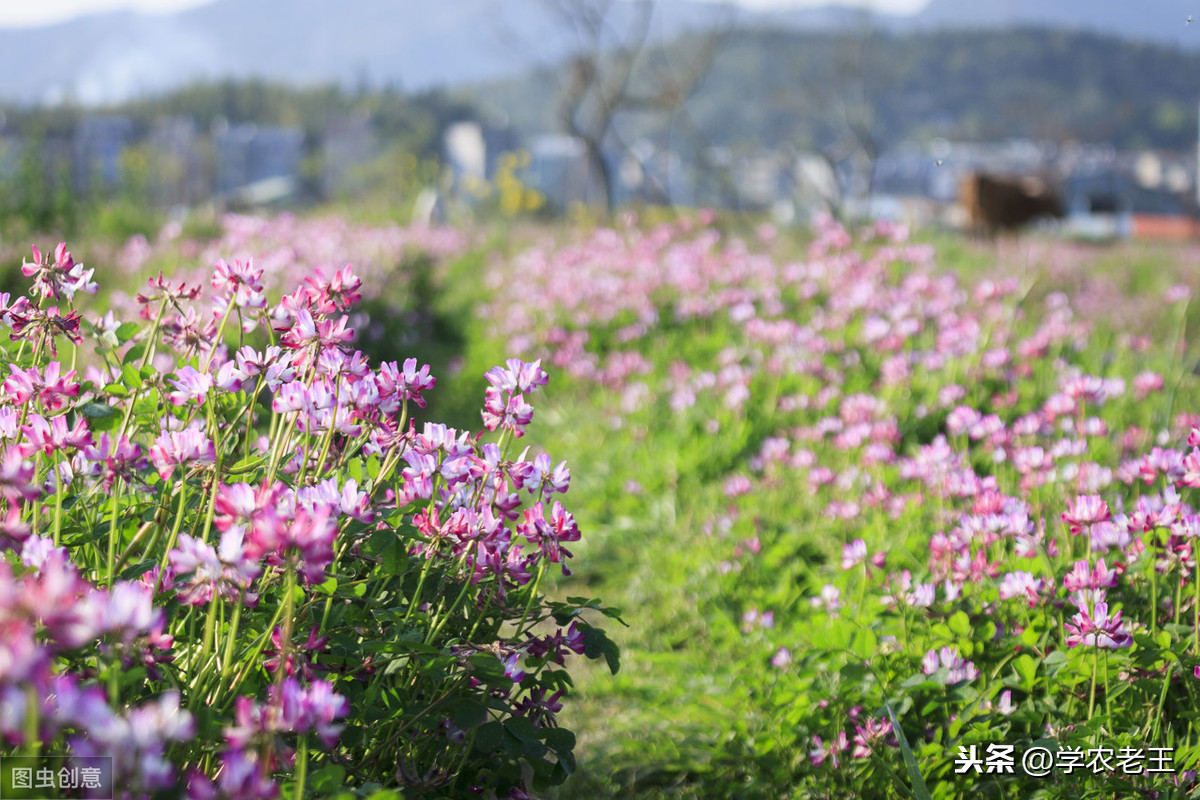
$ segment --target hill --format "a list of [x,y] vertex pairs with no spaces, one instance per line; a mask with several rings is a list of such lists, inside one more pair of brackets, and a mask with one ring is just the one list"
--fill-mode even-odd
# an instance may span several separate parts
[[[1200,51],[1091,33],[1031,28],[1008,30],[954,30],[902,33],[871,29],[836,34],[769,29],[743,31],[729,38],[714,60],[707,77],[668,130],[665,118],[628,113],[619,123],[623,139],[672,139],[676,148],[690,131],[703,131],[706,143],[736,148],[769,146],[824,147],[845,133],[844,114],[855,113],[881,145],[937,136],[980,141],[1012,137],[1109,142],[1121,147],[1192,148],[1196,143],[1197,98],[1194,77],[1200,73]],[[558,76],[553,70],[539,70],[514,80],[484,84],[463,94],[507,116],[519,128],[530,131],[553,129]],[[668,63],[696,44],[685,37],[655,56]]]
[[[341,0],[215,0],[207,5],[165,16],[111,11],[40,28],[0,29],[0,101],[59,102],[70,98],[92,106],[164,91],[201,79],[259,78],[305,84],[323,83],[397,85],[409,90],[471,83],[524,72],[559,60],[577,43],[573,32],[559,22],[545,0]],[[1189,25],[1175,0],[1148,0],[1135,4],[1117,0],[934,0],[921,12],[908,16],[872,14],[839,6],[768,12],[697,0],[658,0],[653,28],[657,41],[668,41],[689,31],[732,26],[791,32],[854,30],[865,21],[875,28],[896,33],[963,28],[995,29],[1014,25],[1052,26],[1190,48],[1200,44],[1200,23]],[[635,3],[615,2],[616,16],[635,14]]]

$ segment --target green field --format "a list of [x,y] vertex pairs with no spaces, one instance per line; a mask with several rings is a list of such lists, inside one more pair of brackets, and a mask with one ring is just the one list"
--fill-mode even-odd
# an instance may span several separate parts
[[[572,771],[565,739],[547,734],[555,714],[537,718],[539,749],[531,729],[507,751],[527,795],[564,798],[1195,797],[1200,739],[1200,561],[1193,546],[1200,535],[1200,397],[1196,376],[1200,245],[1088,245],[1034,237],[979,243],[881,225],[859,232],[827,222],[810,231],[777,231],[742,220],[687,214],[662,224],[476,226],[455,230],[352,223],[344,217],[229,218],[145,240],[71,243],[77,259],[96,269],[105,307],[133,319],[133,294],[157,271],[204,284],[216,259],[253,256],[271,303],[317,268],[326,277],[349,262],[362,279],[362,300],[347,314],[359,348],[376,363],[415,357],[438,378],[413,418],[477,431],[487,371],[509,358],[540,361],[550,380],[538,393],[528,442],[502,437],[507,456],[523,463],[542,451],[570,466],[570,508],[581,530],[568,576],[542,569],[514,629],[549,634],[551,613],[524,627],[539,591],[604,627],[620,654],[594,641],[561,672],[534,658],[524,663],[566,689],[556,725],[576,736]],[[447,768],[482,769],[490,752],[479,732],[501,708],[455,705],[445,720],[466,737],[408,747],[397,783],[357,778],[353,765],[372,736],[368,719],[347,719],[345,740],[324,750],[321,782],[286,787],[316,797],[338,780],[356,797],[390,786],[406,796],[487,796],[500,784]],[[435,698],[457,648],[478,643],[458,550],[434,594],[416,555],[407,563],[396,550],[398,584],[375,598],[435,616],[424,643],[433,671],[414,671],[411,686]],[[398,509],[388,522],[420,547],[428,522]],[[328,566],[336,589],[374,576],[340,559]],[[331,432],[312,441],[322,456],[350,444]],[[1040,776],[1022,759],[1041,747],[1054,764]],[[227,407],[251,418],[258,400],[252,395]],[[26,278],[12,269],[0,289],[17,294]],[[625,627],[586,607],[618,608]],[[347,471],[365,481],[379,463]],[[22,257],[2,242],[7,266]],[[286,439],[272,416],[271,443]],[[148,677],[134,691],[162,690]],[[117,544],[134,548],[132,528]]]

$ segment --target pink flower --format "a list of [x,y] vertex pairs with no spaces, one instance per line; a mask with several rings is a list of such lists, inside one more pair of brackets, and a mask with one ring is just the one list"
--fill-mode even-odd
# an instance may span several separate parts
[[865,543],[862,539],[858,539],[843,546],[841,566],[843,570],[848,570],[865,561],[867,554],[867,548]]
[[236,746],[222,754],[219,772],[215,784],[198,770],[193,770],[188,776],[187,800],[273,800],[278,796],[279,788],[269,776],[265,765],[260,763],[254,750],[247,753]]
[[166,279],[161,270],[156,277],[147,280],[147,291],[136,295],[137,302],[143,306],[142,314],[143,318],[152,319],[155,312],[147,308],[153,300],[166,300],[178,306],[180,300],[193,300],[199,296],[202,289],[198,286],[191,286],[181,283],[176,286]]
[[203,404],[209,391],[213,386],[213,377],[201,372],[190,366],[186,366],[176,371],[176,377],[168,381],[177,389],[167,395],[173,405],[180,406],[195,400],[199,406]]
[[[1117,611],[1110,615],[1103,589],[1092,592],[1077,592],[1072,598],[1079,610],[1065,626],[1069,634],[1066,640],[1067,647],[1076,647],[1081,645],[1109,649],[1117,649],[1131,646],[1133,642],[1132,635],[1122,621],[1122,611]],[[1089,609],[1089,600],[1094,600],[1094,605]]]
[[776,669],[782,669],[791,663],[792,657],[790,651],[785,647],[781,646],[771,658],[770,662]]
[[19,447],[10,447],[0,457],[0,495],[10,502],[21,500],[31,501],[39,496],[41,490],[35,482],[35,471],[33,463],[23,455]]
[[336,272],[329,281],[325,281],[320,272],[305,278],[306,292],[316,311],[323,314],[328,314],[338,311],[345,311],[362,299],[361,289],[363,281],[355,275],[352,266],[348,264]]
[[955,647],[948,646],[937,650],[931,650],[926,653],[921,666],[925,675],[931,675],[941,669],[947,670],[947,683],[952,684],[974,680],[979,674],[973,663],[962,658],[959,650]]
[[732,475],[726,481],[724,487],[724,493],[726,497],[733,498],[747,494],[751,491],[753,487],[749,478],[744,475]]
[[189,576],[185,581],[175,580],[180,600],[184,605],[205,605],[217,594],[232,600],[244,594],[249,603],[256,602],[256,596],[245,591],[262,570],[256,562],[245,557],[241,529],[232,528],[222,533],[219,552],[207,544],[184,533],[179,536],[176,548],[171,550],[169,554],[171,568],[177,578]]
[[1068,501],[1068,510],[1063,512],[1061,516],[1063,522],[1067,523],[1072,534],[1080,534],[1084,527],[1092,524],[1109,520],[1111,516],[1107,503],[1096,495],[1081,495],[1072,500]]
[[1163,389],[1164,385],[1164,379],[1160,374],[1150,371],[1145,371],[1137,375],[1133,382],[1135,393],[1139,400],[1143,399],[1150,394]]
[[814,767],[819,766],[828,760],[834,768],[840,767],[840,754],[850,748],[845,731],[839,731],[836,737],[826,746],[820,736],[814,735],[813,740],[814,747],[809,754],[810,759]]
[[261,281],[263,270],[253,268],[252,261],[243,262],[235,260],[232,265],[223,260],[218,260],[214,266],[214,272],[211,282],[213,288],[218,294],[215,311],[216,316],[223,316],[230,302],[240,308],[264,308],[266,301],[262,294],[263,288]]
[[325,578],[325,569],[333,560],[333,543],[338,531],[335,515],[325,506],[318,506],[314,512],[302,507],[296,511],[295,518],[289,524],[279,520],[261,525],[256,524],[250,534],[246,546],[246,555],[251,558],[257,558],[260,553],[269,553],[268,563],[280,566],[289,560],[308,584],[321,583]]
[[1031,573],[1023,571],[1016,571],[1005,574],[1000,586],[999,593],[1000,598],[1005,600],[1019,597],[1028,601],[1030,609],[1036,605],[1044,582],[1040,579],[1035,578]]
[[852,754],[856,758],[864,758],[869,757],[876,745],[886,742],[890,744],[892,729],[890,721],[880,718],[869,718],[864,725],[856,725],[855,732],[853,739],[855,745]]
[[163,431],[150,449],[150,458],[164,481],[170,477],[176,466],[186,466],[196,464],[214,464],[216,460],[215,446],[197,422],[181,431]]
[[506,361],[506,368],[498,366],[492,368],[484,375],[489,383],[498,390],[510,394],[526,394],[535,392],[548,382],[548,375],[541,367],[540,359],[532,362],[524,362],[519,359],[513,358]]
[[1100,559],[1093,570],[1085,559],[1078,561],[1073,565],[1072,570],[1063,579],[1063,587],[1070,592],[1075,592],[1115,587],[1118,582],[1118,572],[1108,569],[1104,559]]
[[534,408],[524,401],[524,396],[519,394],[510,396],[506,399],[501,396],[500,390],[490,386],[485,393],[485,402],[482,416],[485,427],[491,432],[499,428],[510,429],[517,438],[524,436],[524,428],[532,422]]
[[97,291],[97,283],[90,281],[95,269],[84,270],[82,264],[75,263],[64,242],[60,242],[55,249],[53,263],[44,258],[37,246],[32,247],[34,261],[23,263],[21,269],[23,274],[34,279],[33,292],[43,298],[57,299],[61,297],[71,302],[76,292],[81,291],[93,294]]
[[840,594],[840,590],[835,586],[831,584],[826,584],[822,589],[819,596],[810,598],[810,604],[814,607],[820,607],[829,612],[835,612],[841,607]]

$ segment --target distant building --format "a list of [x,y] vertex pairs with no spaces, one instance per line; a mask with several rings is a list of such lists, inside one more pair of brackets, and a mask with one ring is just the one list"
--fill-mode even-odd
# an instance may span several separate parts
[[448,126],[443,135],[443,151],[447,165],[453,170],[456,180],[471,179],[481,182],[488,178],[487,165],[488,150],[481,124],[475,121],[460,121]]
[[[593,174],[589,165],[584,142],[579,138],[558,134],[543,134],[535,137],[529,142],[530,163],[524,180],[530,187],[540,192],[551,206],[561,210],[578,203],[593,205],[604,203],[603,188],[600,177]],[[612,169],[612,175],[617,176],[617,169]]]
[[211,194],[212,188],[209,169],[211,150],[202,142],[194,121],[184,117],[162,117],[155,122],[147,137],[146,143],[153,159],[152,191],[156,203],[163,206],[189,205],[201,202]]
[[322,191],[328,196],[343,192],[355,192],[363,186],[365,177],[361,172],[361,168],[379,154],[379,143],[370,125],[369,117],[365,114],[353,114],[330,119],[326,124],[323,132],[322,153],[322,173],[321,177]]
[[0,135],[0,178],[9,179],[13,178],[17,173],[25,143],[20,137],[9,135]]
[[217,193],[223,196],[265,202],[293,194],[299,189],[300,165],[304,135],[300,128],[261,126],[250,124],[218,126],[214,136]]
[[696,204],[696,183],[694,170],[688,168],[685,158],[678,153],[656,145],[647,139],[641,139],[633,144],[620,160],[617,200],[618,204],[630,202],[692,206]]
[[127,117],[116,115],[88,115],[83,118],[75,131],[72,144],[73,181],[76,188],[84,191],[94,188],[113,188],[121,181],[121,155],[133,138],[133,122]]
[[449,124],[442,135],[442,154],[444,162],[451,168],[456,181],[467,179],[490,182],[496,175],[500,159],[506,153],[516,153],[521,147],[514,130],[508,124],[496,125],[470,119]]

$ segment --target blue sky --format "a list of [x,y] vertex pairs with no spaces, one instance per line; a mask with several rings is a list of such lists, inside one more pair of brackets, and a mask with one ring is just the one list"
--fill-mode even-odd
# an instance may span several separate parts
[[[153,13],[167,12],[201,5],[211,0],[38,0],[31,2],[24,0],[0,0],[0,27],[18,27],[42,25],[65,20],[84,14],[123,8],[131,8]],[[891,11],[899,13],[915,11],[927,4],[928,0],[844,0],[855,4],[869,6],[881,11]],[[829,0],[734,0],[740,5],[751,8],[777,8],[822,5]]]

